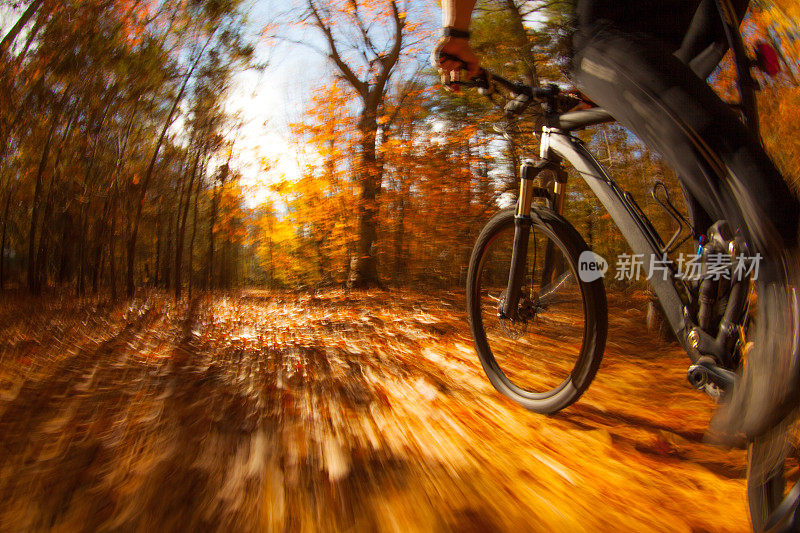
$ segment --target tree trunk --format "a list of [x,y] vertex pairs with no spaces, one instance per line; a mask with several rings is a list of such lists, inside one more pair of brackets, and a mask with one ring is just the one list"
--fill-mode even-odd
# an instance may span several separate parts
[[43,177],[49,155],[53,135],[57,126],[60,113],[54,112],[50,129],[47,136],[40,160],[37,174],[31,213],[29,231],[28,264],[27,263],[28,277],[28,290],[32,293],[38,292],[38,288],[36,284],[35,244],[40,205],[40,200]]
[[43,0],[34,0],[25,11],[15,24],[5,36],[0,44],[0,54],[5,55],[6,50],[9,48],[20,32],[39,8],[41,5]]
[[138,231],[146,193],[150,181],[154,171],[159,152],[180,102],[190,79],[213,35],[209,37],[188,71],[176,96],[158,139],[145,175],[142,181],[138,202],[136,204],[136,210],[127,247],[126,295],[131,298],[135,293],[134,276],[135,260]]
[[13,72],[9,78],[9,82],[12,86],[16,86],[16,79],[20,68],[34,40],[46,21],[49,17],[49,13],[38,16],[36,21],[32,29],[28,33],[25,44],[20,52],[8,66],[9,68],[13,66]]
[[37,287],[42,287],[46,280],[46,272],[45,259],[50,230],[48,226],[53,214],[53,187],[55,179],[55,167],[48,187],[47,198],[45,202],[45,211],[42,218],[41,229],[39,239],[38,250],[35,261],[36,269],[37,270],[35,274],[36,278],[35,283]]
[[[105,263],[105,246],[103,246],[100,252],[100,256],[98,259],[99,264],[98,271],[98,278],[102,277],[104,273]],[[99,288],[95,285],[93,288],[93,294],[97,294]]]
[[61,286],[66,282],[67,278],[71,276],[71,272],[69,268],[69,252],[71,249],[70,237],[72,232],[72,219],[69,213],[65,212],[65,216],[62,233],[61,244],[61,255],[59,263],[58,282]]
[[154,279],[153,285],[158,288],[161,276],[161,253],[162,245],[163,223],[163,213],[161,209],[161,202],[159,202],[159,211],[157,216],[156,233],[156,251]]
[[58,147],[54,161],[47,196],[45,203],[45,212],[42,219],[38,250],[35,261],[37,272],[35,273],[36,279],[35,283],[37,287],[41,287],[42,283],[46,276],[45,258],[52,231],[49,226],[53,219],[54,203],[54,184],[57,180],[58,169],[64,147],[71,131],[74,121],[77,117],[77,113],[73,113],[65,129]]
[[78,266],[76,289],[76,296],[83,296],[85,293],[86,280],[85,257],[85,249],[87,241],[87,237],[86,236],[88,228],[88,216],[84,209],[82,208],[79,220],[79,228],[80,232],[77,258]]
[[98,292],[100,276],[103,260],[102,253],[105,246],[105,238],[108,226],[108,219],[110,212],[110,198],[107,197],[104,203],[102,214],[100,219],[97,223],[97,228],[95,233],[94,254],[94,258],[92,272],[92,293],[95,294]]
[[114,201],[112,207],[111,223],[109,243],[109,279],[111,291],[111,296],[112,300],[116,300],[117,296],[117,286],[116,279],[117,275],[116,260],[116,218],[117,212],[116,205],[116,201]]
[[220,268],[220,288],[227,288],[228,276],[228,270],[227,266],[228,260],[228,244],[227,240],[223,239],[222,244],[222,248],[221,252],[222,258]]
[[[198,186],[196,190],[193,211],[193,222],[189,248],[188,283],[188,294],[191,299],[192,291],[194,265],[194,244],[197,230],[198,208],[198,204],[201,181],[198,178]],[[202,177],[204,170],[200,174]]]
[[172,288],[172,270],[171,270],[173,262],[171,260],[173,253],[173,228],[175,225],[177,217],[171,215],[167,222],[166,235],[166,239],[163,264],[164,270],[164,287],[167,291]]
[[81,229],[80,240],[78,250],[79,274],[76,293],[80,296],[85,295],[88,266],[87,249],[89,242],[89,215],[91,203],[90,183],[96,159],[100,135],[106,117],[111,107],[111,103],[114,99],[110,90],[108,96],[109,100],[104,107],[101,115],[97,121],[91,153],[84,177],[83,190],[83,195],[86,200],[81,206],[80,217],[80,225]]
[[401,278],[406,270],[405,241],[404,225],[406,209],[406,202],[410,187],[407,179],[401,178],[398,211],[395,234],[395,259],[393,280],[395,284],[400,284]]
[[518,4],[513,0],[504,0],[505,6],[510,16],[513,32],[517,39],[516,45],[520,52],[520,57],[525,67],[525,72],[526,82],[533,87],[538,87],[540,83],[531,41],[529,40],[527,29],[525,28],[523,15]]
[[9,189],[6,198],[3,219],[2,237],[0,240],[0,290],[3,290],[5,286],[5,250],[10,203],[13,195],[13,189],[9,182]]
[[269,288],[273,289],[275,288],[274,279],[274,255],[272,233],[273,235],[273,228],[271,214],[268,223],[268,284]]
[[[6,124],[0,120],[0,164],[4,161],[6,155],[9,147],[9,141],[13,132],[20,123],[23,116],[31,113],[31,101],[35,99],[40,93],[44,84],[45,73],[46,69],[41,69],[42,71],[35,80],[28,80],[28,85],[30,88],[25,95],[17,105],[13,120]],[[5,87],[10,93],[14,87]],[[68,85],[67,89],[64,94],[66,95],[71,85]]]
[[375,145],[377,124],[374,112],[366,112],[362,117],[362,137],[360,143],[361,150],[359,175],[360,191],[358,210],[358,236],[357,259],[354,271],[351,275],[349,282],[350,288],[367,288],[381,286],[378,274],[377,247],[377,219],[378,211],[377,198],[380,191],[380,183],[381,177],[377,168],[376,149]]
[[[307,0],[312,22],[323,33],[328,45],[328,55],[342,76],[360,96],[363,106],[359,123],[361,155],[358,176],[361,187],[358,215],[359,231],[356,264],[348,283],[351,287],[362,288],[379,286],[377,247],[377,221],[378,209],[377,200],[380,190],[382,174],[376,154],[377,114],[384,101],[387,84],[401,55],[406,16],[394,0],[389,1],[393,24],[393,36],[382,53],[376,52],[379,66],[375,77],[362,80],[341,55],[333,28],[334,23],[323,16],[314,0]],[[354,28],[362,34],[365,45],[372,48],[373,44],[369,36],[369,29],[356,14]]]
[[215,236],[214,228],[218,214],[219,205],[222,197],[229,170],[227,163],[220,169],[219,186],[212,198],[212,206],[209,224],[209,248],[206,278],[206,284],[207,288],[211,289],[215,287],[214,272]]
[[182,272],[183,248],[185,235],[186,225],[192,193],[194,183],[198,169],[199,162],[202,156],[202,151],[198,149],[189,182],[187,188],[186,200],[184,203],[178,228],[176,239],[175,270],[175,300],[180,299],[182,287]]

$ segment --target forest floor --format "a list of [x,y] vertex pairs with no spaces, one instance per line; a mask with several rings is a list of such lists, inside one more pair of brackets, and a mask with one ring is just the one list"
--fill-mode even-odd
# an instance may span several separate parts
[[249,291],[226,295],[204,295],[180,304],[156,293],[122,305],[65,299],[12,297],[0,304],[0,530],[303,531],[747,531],[744,451],[723,450],[704,443],[704,432],[714,407],[709,399],[689,386],[685,378],[687,359],[677,345],[658,341],[644,328],[643,298],[627,295],[610,296],[610,339],[597,379],[579,402],[552,418],[527,412],[492,389],[474,353],[461,294],[430,295],[403,291],[360,293],[328,292],[312,295]]

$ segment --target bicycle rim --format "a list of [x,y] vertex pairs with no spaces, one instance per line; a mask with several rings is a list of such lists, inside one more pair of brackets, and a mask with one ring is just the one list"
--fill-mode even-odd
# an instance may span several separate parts
[[526,267],[516,319],[500,318],[499,310],[506,297],[506,286],[513,246],[514,228],[513,224],[502,227],[485,246],[478,266],[476,295],[479,299],[480,318],[486,340],[498,370],[498,377],[516,394],[532,400],[549,398],[569,386],[574,369],[578,366],[583,352],[586,327],[586,309],[583,291],[570,255],[563,244],[547,229],[534,224],[529,239]]

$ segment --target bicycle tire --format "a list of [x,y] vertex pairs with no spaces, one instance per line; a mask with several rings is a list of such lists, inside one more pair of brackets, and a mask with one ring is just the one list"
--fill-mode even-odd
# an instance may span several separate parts
[[763,531],[772,514],[781,502],[783,498],[785,489],[784,466],[780,464],[765,472],[758,472],[765,461],[764,457],[772,452],[772,444],[763,436],[750,442],[748,446],[747,457],[748,462],[747,475],[747,486],[748,504],[752,527],[754,531]]
[[[550,209],[534,205],[531,213],[531,235],[544,235],[563,256],[574,279],[574,286],[580,290],[581,304],[579,311],[583,313],[583,328],[580,348],[568,374],[558,385],[542,391],[532,391],[522,387],[509,378],[508,368],[503,369],[492,348],[483,315],[487,304],[482,289],[483,274],[487,267],[487,258],[493,245],[502,236],[510,235],[513,239],[515,214],[513,209],[504,210],[495,215],[485,226],[477,239],[470,261],[467,279],[467,306],[474,343],[481,364],[492,385],[501,393],[531,411],[544,414],[554,414],[578,400],[591,383],[600,365],[605,346],[608,326],[606,296],[602,278],[586,283],[578,277],[578,260],[581,253],[589,249],[582,237],[568,221]],[[531,352],[535,348],[529,345],[524,351]],[[510,264],[510,252],[505,264]],[[498,342],[492,339],[497,349]]]
[[[762,434],[747,441],[747,486],[748,508],[751,524],[754,531],[769,531],[773,532],[796,531],[800,528],[797,509],[791,509],[790,500],[784,501],[788,485],[796,483],[798,476],[797,462],[799,455],[797,445],[800,427],[793,416],[788,416]],[[755,303],[755,315],[758,315],[758,293],[749,295],[747,312],[748,316],[743,327],[742,334],[745,339],[755,330],[758,320],[753,313],[753,303]],[[747,359],[749,353],[753,348],[755,342],[745,342],[742,347],[742,358]],[[792,488],[795,493],[800,487]]]
[[[753,531],[769,531],[773,533],[800,530],[800,515],[794,497],[800,489],[798,478],[798,460],[800,456],[798,441],[800,426],[795,418],[790,416],[764,434],[749,440],[747,450],[747,485],[748,507]],[[791,490],[787,490],[791,484]]]

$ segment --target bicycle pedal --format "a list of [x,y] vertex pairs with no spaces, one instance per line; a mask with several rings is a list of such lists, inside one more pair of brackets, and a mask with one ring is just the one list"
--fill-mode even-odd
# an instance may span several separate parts
[[687,379],[692,386],[698,390],[704,391],[716,401],[720,401],[727,391],[731,390],[735,382],[735,375],[734,373],[715,364],[711,358],[707,357],[701,357],[696,364],[690,366],[687,371]]

